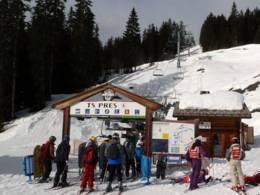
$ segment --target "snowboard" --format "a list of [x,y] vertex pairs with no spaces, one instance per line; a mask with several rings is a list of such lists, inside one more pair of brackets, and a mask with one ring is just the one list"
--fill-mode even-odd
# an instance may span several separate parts
[[34,179],[42,177],[44,173],[44,166],[42,162],[41,163],[40,153],[41,147],[40,145],[36,145],[34,149],[33,156],[33,163],[34,167],[33,165],[34,171]]

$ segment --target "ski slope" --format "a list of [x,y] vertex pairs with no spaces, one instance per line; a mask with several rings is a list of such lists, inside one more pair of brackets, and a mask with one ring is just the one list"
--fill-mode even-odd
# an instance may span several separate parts
[[[181,60],[181,69],[177,69],[177,63],[176,59],[161,62],[157,62],[152,66],[145,64],[137,67],[137,71],[131,74],[121,75],[116,77],[109,82],[116,84],[126,88],[140,95],[150,97],[161,103],[171,103],[180,100],[184,100],[198,95],[200,91],[210,91],[210,93],[219,93],[219,91],[234,90],[242,92],[244,96],[244,100],[250,110],[254,111],[251,118],[243,121],[255,128],[255,143],[250,151],[246,151],[246,160],[242,163],[244,174],[250,175],[260,168],[260,88],[260,81],[260,45],[254,44],[227,49],[223,49],[204,53],[203,54],[198,46],[192,49],[191,56],[185,54]],[[22,175],[22,159],[24,155],[31,154],[35,145],[44,143],[50,135],[56,135],[58,144],[61,140],[62,124],[62,112],[51,108],[51,101],[48,107],[34,114],[29,114],[11,122],[5,126],[6,131],[0,134],[0,194],[40,194],[38,195],[47,194],[76,194],[79,189],[79,184],[71,187],[60,190],[46,190],[52,184],[29,184],[26,182],[27,178]],[[134,195],[139,194],[156,195],[161,194],[170,195],[181,195],[188,186],[176,184],[176,185],[169,184],[169,179],[162,182],[156,181],[152,177],[152,185],[146,186],[142,186],[139,181],[132,183],[127,183],[128,190],[122,194]],[[92,119],[81,121],[72,118],[71,125],[71,139],[83,139],[91,135],[95,135],[99,134],[103,126],[102,122],[96,119]],[[201,189],[185,193],[191,195],[209,194],[214,195],[230,195],[235,194],[226,187],[231,184],[228,182],[201,187]],[[222,159],[214,159],[213,166],[210,171],[211,176],[229,179],[229,170],[226,161]],[[72,182],[78,181],[76,165],[75,159],[71,156],[72,158],[68,180]],[[260,187],[256,187],[248,190],[248,195],[260,195]],[[101,194],[106,185],[99,185],[97,190],[94,194]],[[184,174],[183,170],[173,171],[171,176]],[[54,96],[54,101],[68,96]],[[160,71],[161,76],[154,76],[156,71]],[[171,114],[166,116],[170,118]],[[117,193],[113,191],[112,195]]]

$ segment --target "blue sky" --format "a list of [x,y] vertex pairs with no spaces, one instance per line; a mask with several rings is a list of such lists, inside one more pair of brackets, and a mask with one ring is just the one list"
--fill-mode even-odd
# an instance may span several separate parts
[[[232,4],[235,1],[239,10],[246,10],[246,8],[251,8],[260,7],[260,0],[93,0],[93,5],[92,9],[96,17],[96,21],[100,28],[100,39],[104,42],[110,37],[121,36],[125,28],[126,22],[129,16],[131,10],[134,6],[137,11],[140,25],[142,30],[150,24],[152,23],[158,26],[162,23],[163,20],[167,20],[171,18],[178,23],[181,19],[194,36],[197,43],[198,40],[201,26],[207,16],[211,11],[215,14],[223,14],[228,17]],[[68,0],[68,7],[75,2],[72,0]]]

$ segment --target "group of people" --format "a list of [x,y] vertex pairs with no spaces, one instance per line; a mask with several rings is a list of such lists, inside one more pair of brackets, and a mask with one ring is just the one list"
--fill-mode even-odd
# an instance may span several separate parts
[[[120,143],[120,139],[119,134],[115,133],[114,132],[113,136],[110,135],[105,138],[98,147],[96,141],[96,136],[91,136],[88,142],[82,143],[79,147],[78,159],[79,165],[79,173],[82,174],[81,187],[81,192],[84,192],[86,189],[86,184],[88,184],[88,190],[89,192],[93,191],[93,187],[94,173],[97,163],[99,162],[100,175],[99,176],[101,184],[107,179],[108,183],[106,190],[108,192],[112,191],[112,183],[115,176],[116,176],[119,183],[119,190],[122,191],[123,189],[122,176],[123,178],[123,170],[127,178],[136,178],[140,173],[141,165],[140,167],[141,160],[141,156],[143,152],[143,143],[140,139],[135,146],[130,140],[128,136],[122,146]],[[108,179],[106,176],[108,171]],[[131,170],[131,177],[130,174],[130,168]]]
[[[128,136],[122,146],[120,143],[120,139],[119,134],[115,133],[106,137],[105,137],[100,145],[97,144],[97,137],[91,136],[89,140],[79,145],[78,155],[79,173],[81,176],[80,192],[85,192],[87,187],[89,192],[94,191],[94,172],[98,163],[100,172],[99,175],[100,182],[108,181],[106,192],[112,191],[112,183],[116,175],[119,183],[119,190],[123,191],[123,173],[128,178],[138,178],[141,174],[141,166],[144,144],[143,137],[135,145]],[[47,142],[41,146],[41,164],[44,168],[44,172],[39,182],[47,182],[52,170],[52,161],[56,162],[57,169],[53,183],[53,187],[60,185],[63,187],[70,185],[67,182],[68,162],[70,150],[69,136],[64,136],[63,141],[58,145],[55,156],[55,144],[56,138],[52,135]],[[202,147],[202,143],[200,139],[195,139],[195,140],[188,150],[185,156],[186,160],[190,162],[192,167],[192,171],[191,174],[173,179],[177,183],[190,183],[189,189],[193,190],[198,188],[198,184],[203,182],[207,183],[213,179],[209,174],[208,165],[210,164],[205,160],[208,156]],[[241,162],[245,157],[245,153],[240,145],[237,137],[232,138],[232,143],[226,154],[226,158],[230,165],[230,172],[232,184],[232,190],[237,191],[245,191],[245,183],[253,185],[258,185],[260,182],[260,171],[253,175],[244,177],[241,166]],[[164,179],[167,162],[165,157],[163,154],[158,156],[157,164],[156,177]]]

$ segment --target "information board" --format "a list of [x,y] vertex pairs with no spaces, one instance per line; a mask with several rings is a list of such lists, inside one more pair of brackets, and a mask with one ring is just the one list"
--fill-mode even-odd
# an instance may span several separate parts
[[154,148],[158,144],[159,140],[168,140],[168,150],[167,152],[171,154],[176,154],[180,155],[181,154],[185,154],[187,150],[189,145],[192,141],[194,139],[195,133],[195,123],[186,123],[178,121],[174,122],[170,121],[156,121],[154,122],[153,122],[153,152],[166,152],[164,151],[159,151],[159,149],[158,148]]

